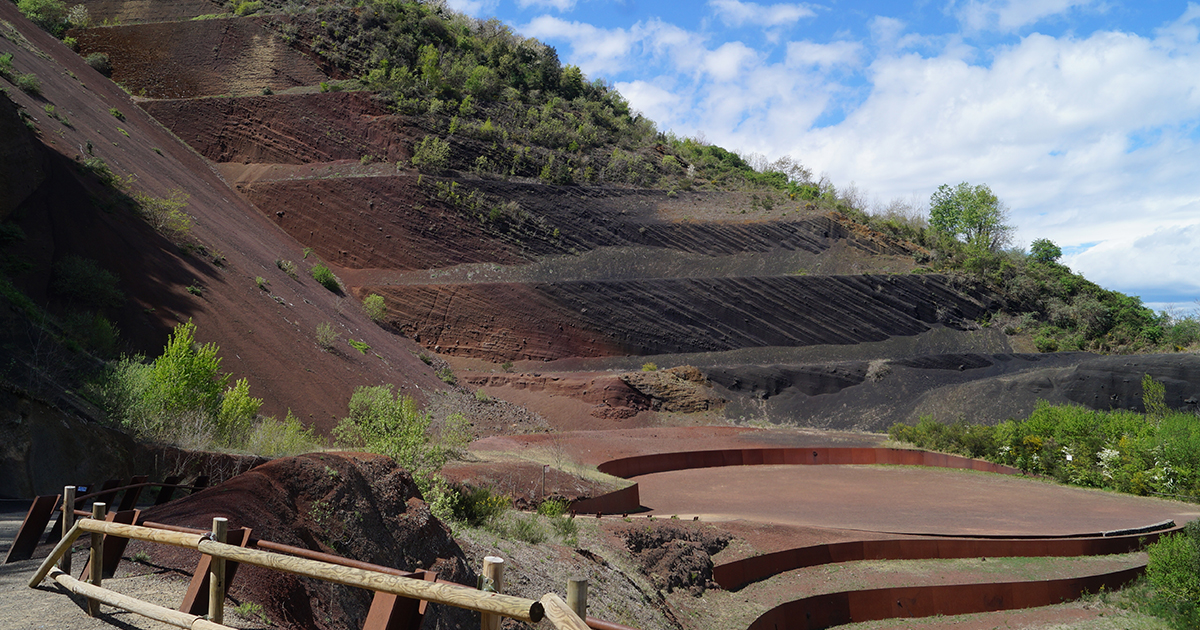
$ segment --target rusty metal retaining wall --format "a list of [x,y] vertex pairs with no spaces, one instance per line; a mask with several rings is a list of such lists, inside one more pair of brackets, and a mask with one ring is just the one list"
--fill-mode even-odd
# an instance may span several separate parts
[[601,472],[625,478],[660,472],[698,468],[751,465],[799,465],[892,464],[966,469],[1004,474],[1021,474],[1018,469],[989,462],[959,456],[916,450],[877,448],[861,448],[814,447],[810,448],[763,448],[692,451],[643,455],[607,461],[597,467]]
[[592,498],[575,501],[571,504],[571,509],[579,514],[620,513],[626,513],[638,510],[640,506],[640,497],[638,484],[634,483],[625,488]]
[[1085,593],[1096,593],[1102,588],[1111,590],[1119,588],[1134,580],[1144,571],[1144,566],[1095,576],[1043,581],[887,588],[835,593],[804,598],[785,603],[763,614],[749,626],[749,630],[817,630],[850,623],[874,620],[966,614],[1052,605],[1076,599]]
[[1065,557],[1127,553],[1140,549],[1143,544],[1156,541],[1160,535],[1180,530],[1175,528],[1150,534],[1091,538],[1001,539],[901,539],[857,541],[816,545],[780,551],[714,566],[714,579],[723,589],[733,591],[752,583],[790,570],[832,563],[866,560],[901,560],[995,557]]
[[[965,469],[1003,474],[1022,474],[1018,469],[989,462],[953,455],[906,449],[817,447],[805,448],[757,448],[675,452],[635,456],[608,461],[597,466],[601,472],[623,478],[668,471],[714,467],[756,465],[811,465],[882,464],[922,466]],[[571,509],[580,513],[626,513],[638,511],[640,507],[640,496],[636,484],[629,487],[599,496],[574,502]]]

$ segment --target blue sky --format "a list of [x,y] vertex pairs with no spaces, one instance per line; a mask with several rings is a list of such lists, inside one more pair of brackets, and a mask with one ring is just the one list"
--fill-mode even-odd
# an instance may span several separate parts
[[635,0],[447,0],[451,7],[477,17],[498,17],[520,33],[554,45],[562,62],[579,65],[589,77],[611,80],[634,107],[677,135],[701,137],[727,148],[772,159],[788,154],[841,188],[851,185],[880,206],[894,199],[926,201],[940,183],[988,183],[1010,209],[1018,245],[1048,237],[1064,248],[1064,262],[1104,286],[1138,295],[1150,306],[1191,312],[1200,298],[1200,35],[1200,4],[1177,2],[1115,2],[1099,0],[996,0],[889,2],[760,3],[724,0],[688,3]]

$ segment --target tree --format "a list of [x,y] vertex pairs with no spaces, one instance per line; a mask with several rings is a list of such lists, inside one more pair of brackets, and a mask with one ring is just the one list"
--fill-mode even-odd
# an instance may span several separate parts
[[1048,239],[1037,239],[1031,244],[1030,251],[1030,255],[1034,262],[1045,264],[1056,262],[1062,255],[1062,249]]
[[1000,250],[1011,241],[1012,227],[1007,225],[1008,209],[985,184],[972,186],[964,181],[953,188],[943,183],[931,197],[930,225],[934,230],[955,238],[959,238],[972,247],[994,251]]

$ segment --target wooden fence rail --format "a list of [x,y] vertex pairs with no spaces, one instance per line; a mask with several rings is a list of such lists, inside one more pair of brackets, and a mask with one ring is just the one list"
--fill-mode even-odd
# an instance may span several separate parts
[[[141,614],[151,615],[130,607],[131,601],[144,606],[152,605],[70,578],[54,567],[78,537],[86,533],[101,534],[160,543],[197,550],[212,557],[245,564],[249,564],[354,587],[509,617],[534,624],[546,616],[547,606],[551,609],[550,620],[560,630],[587,628],[586,624],[556,595],[550,594],[539,601],[498,593],[482,591],[460,585],[419,580],[325,562],[220,543],[203,534],[178,532],[102,521],[97,519],[83,519],[76,522],[44,561],[28,584],[34,589],[54,570],[53,578],[71,590],[85,594],[89,598]],[[214,630],[225,627],[207,621],[198,626],[194,615],[183,615],[178,619],[189,624],[179,627]],[[104,594],[103,598],[87,593]],[[88,593],[77,590],[85,587]]]

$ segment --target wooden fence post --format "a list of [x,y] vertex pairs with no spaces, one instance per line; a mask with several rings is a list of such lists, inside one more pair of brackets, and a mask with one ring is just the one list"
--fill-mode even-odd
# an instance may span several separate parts
[[567,604],[575,613],[581,619],[586,619],[587,600],[588,588],[588,580],[584,578],[573,578],[568,579],[567,590]]
[[[103,543],[104,535],[100,533],[91,533],[90,562],[90,583],[95,586],[101,586],[103,569]],[[106,503],[94,502],[92,506],[92,514],[91,518],[103,522],[106,514]],[[88,598],[88,615],[94,617],[98,616],[100,611],[100,603],[97,599]]]
[[[74,512],[75,508],[76,486],[65,486],[63,492],[62,515],[62,533],[69,531],[74,524],[75,515]],[[72,573],[72,555],[69,549],[60,561],[59,567],[62,571],[68,574]]]
[[[488,556],[484,558],[481,579],[480,590],[502,593],[504,570],[505,566],[502,558],[494,556]],[[481,630],[499,630],[501,625],[502,617],[491,613],[481,613]]]
[[[208,620],[217,624],[223,624],[223,606],[225,594],[226,570],[226,563],[225,559],[213,556],[210,566],[209,595],[208,602]],[[228,523],[227,519],[223,517],[214,517],[212,525],[212,539],[217,542],[222,543],[226,542]]]

